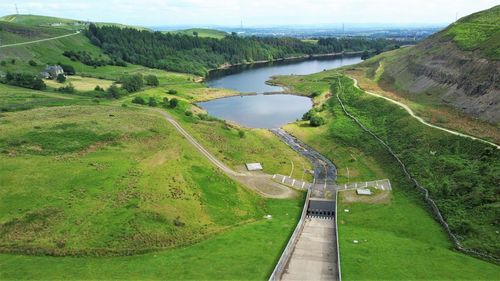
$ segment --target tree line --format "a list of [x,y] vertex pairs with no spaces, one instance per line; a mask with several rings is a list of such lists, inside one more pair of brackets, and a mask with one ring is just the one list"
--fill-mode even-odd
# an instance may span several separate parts
[[99,27],[91,23],[85,33],[93,44],[99,47],[114,61],[122,61],[170,71],[185,72],[205,76],[209,70],[228,64],[246,63],[263,60],[270,60],[283,59],[287,57],[320,54],[326,54],[344,52],[378,52],[399,47],[396,41],[380,39],[375,40],[360,38],[348,38],[342,39],[330,38],[320,39],[317,43],[305,42],[295,38],[285,37],[281,38],[267,37],[240,37],[234,34],[225,37],[221,39],[211,38],[205,38],[189,35],[144,31],[128,28],[121,28],[113,26],[105,26]]

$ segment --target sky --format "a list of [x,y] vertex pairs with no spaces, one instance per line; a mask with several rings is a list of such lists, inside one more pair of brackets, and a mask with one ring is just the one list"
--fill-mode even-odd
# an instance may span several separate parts
[[255,26],[302,25],[333,25],[343,23],[376,24],[386,23],[393,24],[445,24],[453,22],[458,14],[458,18],[500,4],[500,0],[89,0],[85,1],[73,0],[0,0],[0,15],[15,14],[15,2],[20,14],[36,14],[102,22],[113,22],[144,26],[170,26],[180,25],[203,26],[215,25],[228,26],[239,26],[241,21],[245,27]]

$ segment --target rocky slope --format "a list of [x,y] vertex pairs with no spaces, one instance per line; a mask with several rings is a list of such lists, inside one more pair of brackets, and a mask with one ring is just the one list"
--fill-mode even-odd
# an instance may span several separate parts
[[382,56],[378,63],[379,70],[383,71],[380,77],[380,84],[413,95],[425,95],[433,97],[439,102],[452,106],[474,117],[496,124],[500,122],[500,23],[500,5],[490,9],[465,17],[414,47],[401,50],[389,56]]

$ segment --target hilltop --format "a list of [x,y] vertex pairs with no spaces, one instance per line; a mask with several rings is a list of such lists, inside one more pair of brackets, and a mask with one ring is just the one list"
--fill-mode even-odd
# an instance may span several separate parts
[[[0,21],[8,22],[13,23],[20,24],[32,27],[48,27],[60,29],[73,30],[79,30],[84,28],[88,25],[88,21],[62,18],[46,16],[25,14],[18,15],[8,15],[0,17]],[[100,22],[95,25],[102,26],[114,26],[122,28],[133,28],[139,30],[150,30],[144,27],[127,25],[116,23],[110,23]]]
[[363,64],[368,68],[368,76],[376,81],[384,90],[393,91],[414,101],[431,103],[437,106],[449,106],[472,117],[495,124],[500,121],[500,105],[499,101],[500,69],[500,6],[496,6],[490,9],[473,14],[463,18],[413,47],[407,48],[384,54],[373,58]]
[[181,34],[190,35],[194,36],[196,34],[200,37],[205,37],[221,39],[229,34],[227,32],[213,29],[201,28],[191,28],[189,29],[171,31],[165,32],[168,33]]

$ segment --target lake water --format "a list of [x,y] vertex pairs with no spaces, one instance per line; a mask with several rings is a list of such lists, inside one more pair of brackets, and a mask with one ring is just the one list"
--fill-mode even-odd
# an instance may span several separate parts
[[347,65],[355,64],[361,61],[360,57],[332,57],[327,59],[313,59],[298,61],[292,61],[236,67],[224,70],[213,72],[206,83],[209,87],[234,89],[243,93],[258,93],[260,94],[229,97],[198,103],[200,107],[204,108],[211,115],[223,119],[235,122],[246,127],[259,128],[277,128],[301,118],[303,114],[313,107],[310,99],[306,97],[284,94],[263,94],[261,93],[280,92],[284,90],[280,87],[265,84],[274,75],[303,75],[310,74]]

